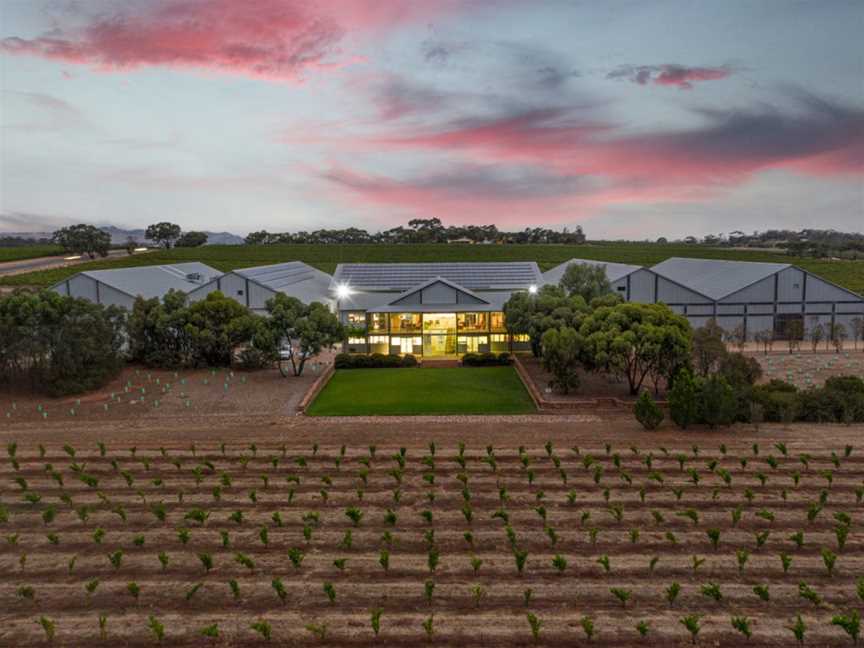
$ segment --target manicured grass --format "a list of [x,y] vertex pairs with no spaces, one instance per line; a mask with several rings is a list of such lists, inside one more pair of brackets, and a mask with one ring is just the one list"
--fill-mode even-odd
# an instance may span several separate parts
[[0,247],[0,263],[49,256],[59,255],[63,253],[62,247],[52,245],[35,245],[31,246]]
[[836,261],[793,257],[781,253],[713,248],[694,245],[644,243],[596,242],[582,245],[271,245],[208,246],[157,251],[142,255],[101,260],[66,268],[47,270],[0,278],[0,284],[49,286],[80,271],[135,266],[165,264],[189,261],[200,261],[222,271],[294,260],[300,260],[329,273],[333,273],[338,263],[357,262],[536,261],[543,272],[573,257],[649,266],[673,256],[683,257],[792,263],[858,293],[864,292],[864,261]]
[[533,403],[514,369],[510,367],[484,367],[480,368],[412,368],[388,369],[339,369],[307,411],[309,415],[324,416],[471,414],[517,414],[535,412]]

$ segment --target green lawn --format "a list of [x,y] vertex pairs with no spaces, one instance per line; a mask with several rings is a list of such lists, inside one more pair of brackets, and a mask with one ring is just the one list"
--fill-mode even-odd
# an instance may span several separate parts
[[483,367],[479,368],[439,368],[355,369],[337,370],[334,376],[306,412],[314,416],[478,414],[521,414],[535,411],[534,404],[513,367]]
[[222,271],[299,259],[330,274],[338,263],[361,262],[536,261],[543,271],[574,257],[649,266],[673,256],[751,261],[785,262],[795,264],[838,284],[860,293],[864,291],[864,261],[836,261],[794,257],[779,253],[712,248],[695,245],[645,243],[596,242],[583,245],[330,245],[271,245],[205,246],[197,248],[183,248],[150,252],[146,254],[101,260],[70,267],[28,273],[0,278],[0,284],[49,286],[80,271],[131,266],[165,264],[189,261],[200,261]]

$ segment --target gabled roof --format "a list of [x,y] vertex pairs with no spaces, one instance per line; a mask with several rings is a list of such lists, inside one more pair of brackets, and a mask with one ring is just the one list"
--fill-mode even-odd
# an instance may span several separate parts
[[700,293],[713,300],[719,300],[790,267],[792,264],[715,260],[672,257],[652,267],[651,270],[660,276]]
[[332,279],[330,275],[299,261],[292,261],[283,263],[270,265],[236,269],[228,274],[234,274],[267,289],[294,297],[307,304],[313,302],[328,303],[331,299],[329,288]]
[[85,276],[133,297],[140,296],[145,298],[162,297],[172,289],[187,293],[220,276],[221,272],[200,262],[189,262],[169,265],[159,265],[100,270],[82,271],[79,275]]
[[[438,312],[443,310],[447,312],[460,311],[477,311],[492,310],[492,302],[466,288],[442,277],[435,277],[409,289],[392,298],[388,303],[368,309],[372,312]],[[455,303],[451,302],[441,303],[424,302],[419,304],[403,304],[397,303],[408,297],[436,284],[443,284],[478,301],[474,303]]]
[[345,284],[358,291],[404,291],[433,278],[441,277],[470,290],[489,290],[526,289],[532,285],[542,284],[542,276],[536,262],[479,262],[338,264],[333,280],[333,286]]
[[288,287],[310,281],[323,285],[325,292],[329,286],[331,276],[300,261],[292,261],[283,263],[261,266],[235,269],[233,273],[245,278],[252,280],[261,285],[276,291],[288,292]]
[[583,259],[573,258],[543,273],[543,277],[544,283],[557,285],[560,281],[567,269],[569,265],[574,264],[597,266],[601,266],[605,268],[607,277],[610,282],[615,282],[638,270],[642,269],[642,266],[610,262]]
[[447,285],[455,290],[471,297],[485,303],[489,302],[468,289],[454,282],[442,277],[435,277],[403,292],[393,299],[390,303],[393,304],[412,294],[419,292],[435,284],[439,283]]

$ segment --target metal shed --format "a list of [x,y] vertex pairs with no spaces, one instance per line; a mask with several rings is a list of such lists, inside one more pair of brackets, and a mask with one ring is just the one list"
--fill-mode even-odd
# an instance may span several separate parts
[[187,294],[222,274],[217,270],[200,262],[190,262],[169,265],[159,265],[101,270],[83,271],[54,285],[50,289],[63,295],[86,299],[96,303],[108,305],[117,305],[131,310],[137,296],[148,298],[161,298],[171,290],[176,290]]
[[628,264],[573,258],[543,273],[543,284],[548,285],[558,285],[570,264],[576,264],[603,267],[614,291],[627,301],[642,303],[653,303],[655,299],[655,283],[654,274],[649,270],[641,266]]
[[864,298],[791,264],[679,258],[673,257],[652,267],[658,282],[658,298],[677,312],[684,314],[696,329],[713,318],[728,332],[742,326],[748,340],[761,332],[771,332],[776,338],[784,338],[789,324],[795,321],[801,322],[806,332],[816,325],[822,325],[829,334],[837,324],[843,325],[848,334],[853,318],[864,316]]
[[190,301],[198,301],[204,299],[210,293],[218,290],[259,314],[266,312],[266,302],[279,292],[296,298],[304,303],[319,302],[332,308],[333,302],[329,292],[332,277],[328,274],[299,261],[292,261],[277,264],[238,269],[224,274],[190,292],[188,297]]

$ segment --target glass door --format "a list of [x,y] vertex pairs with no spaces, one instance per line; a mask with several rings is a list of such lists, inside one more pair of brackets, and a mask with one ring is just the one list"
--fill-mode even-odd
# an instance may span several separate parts
[[456,354],[456,313],[425,313],[423,317],[423,356],[443,356]]

